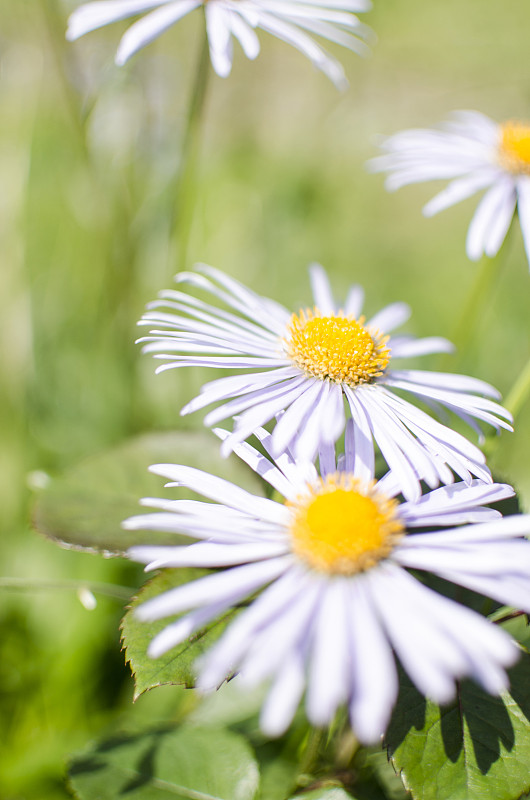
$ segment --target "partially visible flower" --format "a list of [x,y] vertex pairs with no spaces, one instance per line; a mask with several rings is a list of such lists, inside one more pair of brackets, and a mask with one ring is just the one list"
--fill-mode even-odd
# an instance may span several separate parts
[[[177,532],[199,541],[187,546],[135,546],[127,554],[151,569],[163,567],[213,567],[215,572],[157,596],[136,608],[140,620],[152,621],[179,614],[151,642],[148,653],[155,658],[183,641],[210,622],[253,597],[199,663],[198,687],[209,691],[237,671],[240,683],[251,688],[266,681],[271,685],[260,716],[264,733],[273,737],[286,731],[304,693],[308,718],[315,726],[329,725],[338,707],[346,704],[356,736],[364,743],[376,742],[384,732],[399,688],[394,653],[420,691],[436,702],[447,703],[454,695],[456,681],[469,675],[492,694],[499,694],[509,686],[505,669],[517,661],[518,645],[501,629],[477,613],[429,588],[410,574],[409,569],[430,573],[506,604],[530,611],[530,542],[521,537],[530,531],[530,516],[502,518],[498,512],[483,506],[514,494],[510,486],[477,482],[440,488],[424,495],[418,503],[397,502],[398,483],[390,472],[378,483],[355,447],[351,420],[346,431],[346,454],[337,461],[333,447],[320,453],[320,475],[311,463],[295,462],[287,452],[273,462],[247,443],[237,446],[236,453],[286,498],[285,503],[257,497],[220,478],[186,466],[160,464],[150,470],[214,502],[148,499],[143,502],[160,510],[126,520],[127,529]],[[271,453],[271,436],[261,429],[256,433],[266,453]]]
[[374,463],[374,438],[389,467],[395,470],[406,498],[419,498],[422,478],[431,487],[454,481],[453,470],[466,482],[474,475],[486,481],[492,480],[481,451],[467,440],[393,392],[396,388],[415,395],[438,412],[443,405],[481,432],[474,419],[509,429],[510,413],[486,397],[499,397],[495,389],[482,381],[461,375],[394,368],[396,359],[451,350],[450,342],[438,337],[419,339],[405,335],[387,335],[407,319],[410,312],[405,303],[392,303],[367,321],[361,314],[364,293],[357,285],[351,288],[343,308],[338,310],[323,268],[313,264],[311,276],[315,307],[293,314],[273,301],[258,295],[216,269],[203,266],[195,273],[180,273],[175,280],[206,290],[238,313],[224,311],[181,291],[162,291],[160,301],[152,303],[141,324],[162,326],[145,338],[145,351],[169,362],[157,370],[194,365],[244,371],[203,385],[201,394],[181,409],[184,415],[215,402],[222,404],[207,415],[204,422],[209,426],[236,415],[233,434],[223,443],[223,453],[283,412],[273,431],[273,444],[277,455],[290,446],[297,458],[312,459],[320,445],[335,443],[345,428],[345,407],[355,424],[355,446],[369,465]]
[[460,111],[453,114],[452,119],[433,129],[413,129],[400,132],[384,139],[380,146],[386,153],[368,162],[369,169],[378,172],[389,172],[385,187],[391,192],[408,184],[449,178],[450,183],[423,208],[424,216],[431,216],[481,191],[486,190],[472,219],[468,232],[466,246],[467,256],[476,261],[483,254],[490,257],[496,256],[504,240],[517,207],[527,258],[530,263],[530,124],[510,121],[499,125],[483,114],[473,111]]
[[358,20],[354,12],[368,11],[371,7],[370,0],[240,0],[96,0],[82,5],[70,15],[67,33],[68,40],[74,40],[89,32],[117,21],[149,12],[129,28],[122,38],[116,56],[116,63],[121,66],[134,54],[156,38],[186,15],[200,6],[204,6],[212,65],[218,75],[225,78],[231,71],[233,38],[237,39],[247,57],[252,60],[259,54],[260,44],[254,29],[260,28],[293,46],[304,54],[340,88],[344,88],[347,82],[341,65],[313,40],[314,34],[363,55],[369,50],[362,39],[370,35],[370,30]]

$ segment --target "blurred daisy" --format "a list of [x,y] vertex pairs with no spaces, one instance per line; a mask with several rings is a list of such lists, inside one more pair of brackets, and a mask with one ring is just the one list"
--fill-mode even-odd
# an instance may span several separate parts
[[453,113],[452,119],[434,129],[414,129],[400,132],[383,140],[381,146],[386,154],[369,161],[370,170],[388,172],[386,187],[390,192],[408,184],[439,179],[449,179],[450,183],[423,208],[425,216],[431,216],[485,189],[468,231],[466,249],[469,258],[476,261],[483,254],[490,257],[496,256],[504,240],[517,207],[527,257],[530,263],[530,124],[517,122],[496,123],[484,115],[471,110]]
[[[308,718],[315,727],[329,724],[339,706],[347,705],[355,733],[364,744],[376,742],[384,732],[399,688],[394,653],[420,691],[438,703],[446,703],[454,697],[455,681],[469,675],[493,695],[503,692],[509,683],[505,670],[518,659],[518,645],[501,629],[478,614],[427,587],[408,572],[408,568],[428,572],[517,608],[530,611],[530,542],[520,537],[530,531],[530,516],[515,516],[503,520],[498,512],[482,506],[514,494],[510,486],[477,482],[440,488],[424,495],[418,503],[396,501],[398,485],[390,473],[377,483],[354,447],[353,423],[348,423],[345,455],[336,464],[334,447],[320,454],[320,476],[312,463],[295,462],[288,452],[273,461],[246,443],[236,447],[237,454],[287,499],[283,503],[252,495],[227,481],[190,467],[160,464],[150,470],[214,502],[145,499],[143,503],[161,510],[129,519],[125,528],[176,532],[200,540],[188,546],[139,546],[131,548],[128,556],[152,569],[163,567],[215,568],[215,572],[161,594],[138,607],[135,614],[145,622],[185,613],[171,622],[152,640],[148,653],[157,658],[227,611],[253,597],[199,664],[198,687],[207,691],[237,671],[242,686],[271,685],[261,713],[261,725],[267,736],[281,735],[289,725],[304,692]],[[271,454],[271,436],[263,430],[256,432],[266,453]]]
[[345,88],[347,82],[341,65],[313,40],[314,34],[363,55],[369,50],[362,40],[370,35],[370,29],[359,21],[354,12],[368,11],[371,7],[370,0],[248,0],[97,0],[82,5],[70,15],[67,33],[68,40],[74,40],[89,32],[117,21],[143,14],[147,14],[131,26],[122,37],[116,56],[116,63],[121,66],[135,53],[155,39],[184,16],[200,6],[204,6],[211,61],[214,69],[219,76],[226,77],[231,71],[233,51],[233,38],[237,39],[247,57],[252,60],[259,54],[260,44],[254,29],[260,28],[293,46],[306,56],[340,88]]
[[355,425],[355,443],[367,464],[374,464],[374,438],[388,465],[398,474],[403,494],[410,499],[419,497],[421,478],[432,487],[454,481],[453,470],[466,482],[474,475],[487,481],[491,480],[482,452],[467,440],[393,392],[397,389],[416,395],[437,412],[444,405],[480,432],[475,419],[510,430],[510,414],[488,397],[498,397],[496,390],[486,383],[463,375],[395,369],[396,359],[451,350],[446,339],[387,335],[407,319],[411,310],[403,302],[389,305],[367,321],[361,314],[364,293],[358,286],[352,287],[342,309],[338,309],[322,266],[312,265],[311,276],[315,307],[293,314],[271,300],[258,295],[219,271],[203,265],[197,273],[180,273],[175,279],[211,293],[237,313],[221,310],[181,291],[165,291],[142,319],[140,324],[161,326],[139,341],[147,342],[143,350],[169,362],[157,370],[194,365],[244,371],[203,385],[200,395],[182,409],[183,415],[221,401],[221,405],[206,416],[204,424],[211,425],[235,415],[234,431],[223,444],[223,455],[266,423],[285,412],[274,428],[273,443],[277,455],[290,446],[297,458],[312,460],[320,445],[335,443],[345,428],[345,406]]

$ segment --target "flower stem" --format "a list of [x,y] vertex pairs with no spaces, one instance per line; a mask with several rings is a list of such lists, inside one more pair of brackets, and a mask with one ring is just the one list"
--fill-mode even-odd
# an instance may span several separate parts
[[29,592],[38,591],[53,591],[57,590],[78,591],[86,588],[91,592],[113,598],[124,602],[128,602],[136,591],[134,588],[121,586],[109,583],[88,581],[72,580],[52,580],[48,581],[36,580],[30,578],[8,577],[0,577],[0,589],[10,590],[21,590]]
[[530,359],[529,359],[508,393],[505,400],[504,405],[511,413],[515,419],[524,404],[530,395]]
[[[41,0],[41,5],[50,46],[58,76],[60,81],[65,103],[76,137],[76,141],[86,164],[90,166],[91,160],[86,137],[86,120],[88,115],[86,109],[83,111],[75,90],[72,84],[71,75],[77,71],[71,54],[66,55],[64,46],[65,42],[62,22],[57,7],[56,0]],[[67,57],[69,62],[65,63]]]
[[187,264],[187,255],[191,230],[195,208],[197,188],[196,181],[198,158],[200,150],[201,132],[210,70],[209,47],[205,24],[203,39],[193,88],[188,111],[181,156],[180,171],[177,188],[175,216],[175,227],[177,246],[177,262],[179,270],[185,268]]
[[[454,345],[458,353],[464,353],[476,330],[478,321],[487,305],[503,261],[499,252],[494,258],[483,256],[476,274],[475,279],[458,320],[449,338]],[[448,360],[446,355],[444,361]]]
[[319,751],[326,732],[324,728],[316,728],[312,727],[309,732],[305,748],[302,755],[299,767],[299,780],[307,776],[311,776],[318,761]]

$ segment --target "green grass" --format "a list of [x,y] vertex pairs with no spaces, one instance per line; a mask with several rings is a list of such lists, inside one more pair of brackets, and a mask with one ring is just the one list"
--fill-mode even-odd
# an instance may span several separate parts
[[[117,25],[70,46],[61,39],[70,3],[51,0],[0,0],[2,14],[0,167],[2,176],[0,293],[3,299],[0,404],[0,499],[4,532],[0,544],[4,576],[27,579],[33,590],[0,589],[3,628],[0,658],[0,795],[5,799],[65,798],[63,758],[118,719],[132,725],[139,715],[172,715],[172,704],[145,699],[142,708],[130,704],[132,690],[118,645],[119,602],[101,597],[96,611],[86,611],[71,590],[38,588],[39,582],[73,580],[139,585],[142,575],[130,565],[60,550],[30,529],[32,472],[54,473],[137,432],[182,426],[177,409],[200,386],[201,376],[171,372],[155,378],[153,364],[134,347],[135,324],[146,302],[171,283],[170,212],[188,94],[199,41],[199,14],[185,20],[120,72],[111,62],[121,26]],[[419,335],[448,335],[478,270],[464,255],[465,232],[475,203],[470,201],[427,221],[419,209],[436,187],[411,187],[391,196],[384,193],[381,177],[366,174],[363,162],[375,153],[374,136],[407,127],[434,124],[455,108],[477,108],[497,118],[525,118],[528,108],[527,37],[530,7],[519,0],[507,0],[501,11],[496,0],[378,1],[369,19],[380,39],[366,62],[341,52],[352,87],[342,96],[297,53],[263,35],[263,53],[253,64],[236,54],[233,75],[226,81],[212,76],[207,106],[196,212],[189,248],[190,261],[208,261],[295,309],[308,302],[307,263],[319,259],[330,271],[339,295],[355,280],[366,286],[368,311],[399,298],[414,307],[409,330]],[[505,248],[503,270],[467,350],[453,358],[448,368],[480,376],[507,392],[530,354],[528,330],[529,275],[517,226]],[[524,408],[514,436],[503,435],[494,462],[500,474],[530,494],[530,475],[526,447],[530,430],[530,412]]]

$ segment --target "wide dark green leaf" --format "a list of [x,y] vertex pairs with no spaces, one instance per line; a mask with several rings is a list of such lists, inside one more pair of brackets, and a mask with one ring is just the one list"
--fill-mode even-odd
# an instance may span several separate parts
[[142,622],[135,617],[134,610],[137,606],[149,599],[171,589],[207,574],[209,570],[189,569],[166,569],[159,573],[144,586],[132,602],[122,621],[122,637],[127,660],[130,664],[135,682],[135,699],[145,691],[164,684],[182,684],[190,688],[194,685],[196,676],[193,663],[221,634],[229,621],[237,611],[229,612],[203,629],[195,633],[190,639],[175,647],[157,659],[150,658],[147,654],[148,645],[155,635],[178,617],[170,617],[153,622]]
[[131,736],[123,735],[97,744],[92,748],[72,758],[69,771],[71,786],[79,800],[114,800],[121,798],[132,800],[253,800],[258,789],[259,777],[257,762],[243,737],[224,729],[203,729],[190,726],[183,726],[179,728],[154,730]]
[[[204,431],[192,432],[169,432],[145,435],[130,440],[111,450],[82,462],[60,477],[52,480],[37,496],[33,517],[36,528],[42,533],[68,548],[102,552],[106,555],[122,555],[132,545],[146,543],[146,534],[140,531],[126,531],[121,528],[121,522],[128,517],[143,512],[138,500],[143,497],[191,497],[183,490],[164,490],[164,479],[148,472],[148,466],[157,463],[177,463],[195,467],[217,474],[257,494],[262,494],[262,484],[252,471],[234,455],[225,460],[219,454],[219,441],[214,435]],[[149,532],[149,544],[181,544],[190,540],[175,534]]]
[[514,800],[530,788],[530,657],[525,655],[510,672],[511,689],[501,697],[491,697],[469,680],[460,685],[456,702],[442,708],[428,701],[407,681],[403,680],[402,689],[387,735],[389,754],[396,770],[400,772],[405,785],[417,800]]

